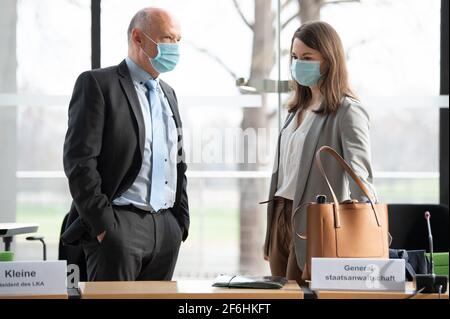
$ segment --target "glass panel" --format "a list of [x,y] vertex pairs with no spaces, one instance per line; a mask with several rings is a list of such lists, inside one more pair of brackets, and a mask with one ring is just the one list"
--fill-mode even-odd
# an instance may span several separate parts
[[63,94],[71,94],[75,80],[80,73],[90,68],[90,59],[91,55],[90,44],[90,0],[64,0],[60,1],[46,0],[39,1],[29,0],[19,0],[17,4],[17,72],[18,89],[20,93]]
[[[18,175],[17,194],[17,222],[24,223],[39,223],[38,234],[44,236],[48,247],[47,259],[57,259],[59,237],[61,226],[64,216],[70,208],[71,199],[67,181],[63,172],[62,153],[64,139],[67,128],[67,105],[49,106],[33,106],[18,106],[17,136],[18,140],[17,147],[17,166],[18,172],[27,172]],[[42,258],[40,243],[24,241],[26,236],[17,236],[17,246],[16,259],[38,259]]]
[[394,108],[390,109],[384,108],[370,108],[373,159],[375,174],[380,177],[375,180],[377,190],[382,201],[394,203],[439,203],[439,124],[439,109],[425,106],[421,108]]
[[[27,0],[19,0],[16,4],[17,15],[16,28],[16,47],[9,48],[16,51],[17,65],[16,73],[17,79],[17,91],[19,95],[11,98],[16,106],[15,118],[16,124],[16,167],[18,171],[34,172],[39,171],[62,172],[62,151],[65,132],[67,128],[67,112],[68,100],[65,96],[70,95],[77,77],[81,72],[90,69],[90,18],[90,0],[39,1]],[[65,178],[60,177],[55,179],[43,178],[23,178],[19,176],[17,183],[16,221],[40,223],[38,234],[44,236],[48,246],[48,259],[57,259],[59,234],[63,218],[70,205],[70,196]],[[27,259],[38,260],[42,258],[42,248],[40,243],[24,241],[26,236],[17,236],[15,240],[16,244],[16,259],[21,260]],[[62,100],[63,103],[48,105],[53,99],[47,95],[55,95],[55,100]]]

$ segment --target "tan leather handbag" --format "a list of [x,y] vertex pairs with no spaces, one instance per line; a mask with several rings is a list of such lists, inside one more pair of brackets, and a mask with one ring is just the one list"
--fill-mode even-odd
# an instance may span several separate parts
[[[386,204],[374,203],[373,197],[351,168],[340,155],[330,147],[324,145],[316,152],[315,162],[326,181],[333,198],[333,203],[307,203],[307,249],[306,262],[302,278],[309,281],[311,275],[311,257],[344,258],[388,258],[389,254],[388,233],[388,212]],[[323,167],[320,157],[322,152],[327,152],[334,157],[357,184],[369,200],[369,203],[350,201],[339,203]]]

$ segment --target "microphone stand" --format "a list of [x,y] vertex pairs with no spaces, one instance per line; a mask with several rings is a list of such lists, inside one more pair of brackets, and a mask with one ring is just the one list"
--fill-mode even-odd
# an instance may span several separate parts
[[415,276],[416,286],[416,290],[419,290],[424,293],[445,293],[447,289],[447,276],[439,275],[435,275],[434,271],[433,248],[433,241],[430,220],[432,215],[427,211],[425,214],[425,218],[427,222],[428,233],[430,256],[431,274],[418,274]]

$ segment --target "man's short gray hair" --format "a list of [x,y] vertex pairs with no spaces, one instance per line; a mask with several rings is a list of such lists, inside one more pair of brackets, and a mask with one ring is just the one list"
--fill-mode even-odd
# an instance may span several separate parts
[[131,33],[133,28],[139,28],[145,31],[150,21],[150,14],[144,8],[136,13],[130,22],[127,33],[128,43],[129,45],[131,41]]

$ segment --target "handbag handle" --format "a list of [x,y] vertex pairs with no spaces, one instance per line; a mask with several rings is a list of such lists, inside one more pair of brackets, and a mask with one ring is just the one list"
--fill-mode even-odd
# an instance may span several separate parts
[[319,155],[323,152],[326,152],[333,156],[344,169],[351,177],[366,196],[369,200],[378,226],[381,227],[380,221],[374,205],[373,200],[368,190],[353,170],[341,156],[332,148],[328,146],[323,146],[315,153],[315,162],[318,167],[320,172],[325,179],[329,189],[332,195],[334,203],[334,210],[335,228],[341,228],[339,209],[339,203],[331,185],[326,174]]

